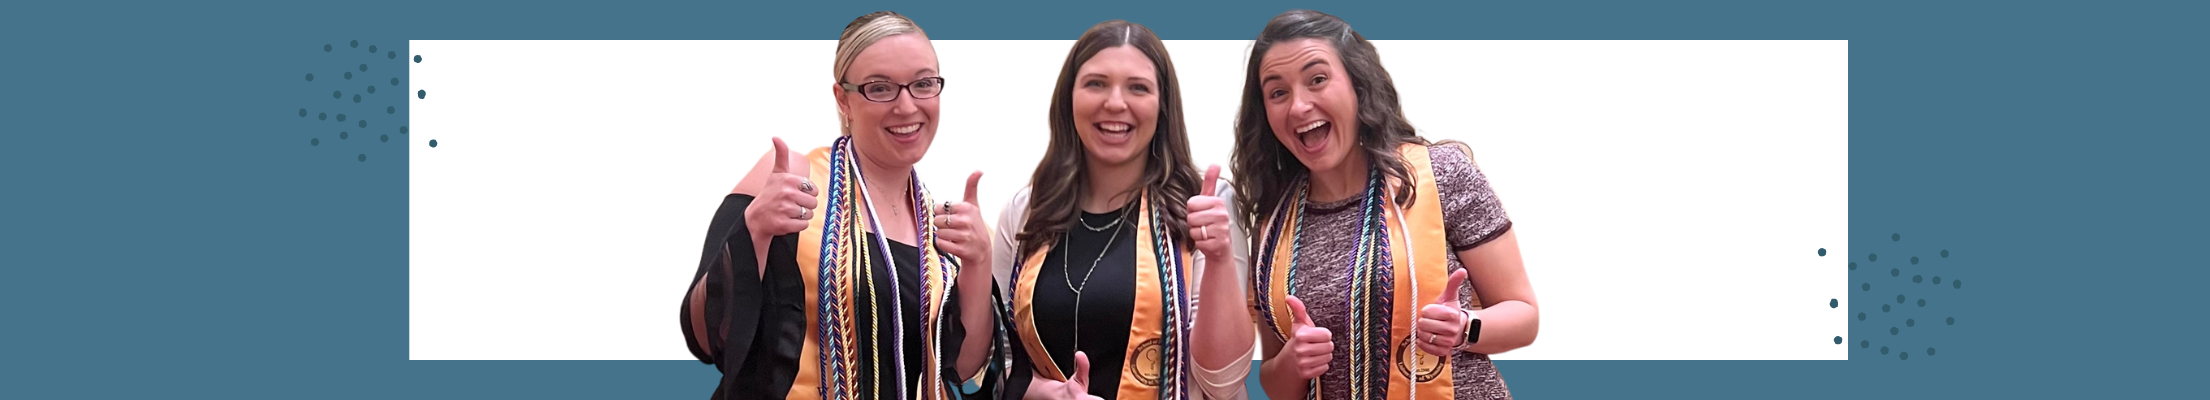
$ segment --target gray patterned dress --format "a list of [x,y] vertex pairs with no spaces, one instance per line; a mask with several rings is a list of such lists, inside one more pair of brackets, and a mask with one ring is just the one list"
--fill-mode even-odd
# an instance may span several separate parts
[[[1449,272],[1464,268],[1455,253],[1482,245],[1510,230],[1511,222],[1485,178],[1460,146],[1438,145],[1430,147],[1451,253],[1447,256]],[[1304,249],[1294,259],[1300,275],[1310,277],[1346,277],[1358,234],[1360,212],[1354,212],[1360,199],[1354,198],[1325,203],[1309,203],[1300,224]],[[1333,332],[1347,332],[1349,326],[1347,297],[1325,295],[1352,293],[1345,279],[1302,279],[1296,293],[1310,294],[1301,296],[1314,323]],[[1456,399],[1507,399],[1512,398],[1503,380],[1487,355],[1461,352],[1454,359],[1452,370]],[[1348,399],[1350,358],[1337,356],[1320,380],[1320,399]],[[1350,335],[1337,333],[1333,337],[1336,350],[1350,348]],[[1462,303],[1473,297],[1470,282],[1460,289]],[[1479,304],[1462,304],[1471,309]]]

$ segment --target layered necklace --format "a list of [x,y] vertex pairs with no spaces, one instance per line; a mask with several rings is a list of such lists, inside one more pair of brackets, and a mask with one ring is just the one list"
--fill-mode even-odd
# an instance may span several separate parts
[[1072,257],[1068,239],[1072,234],[1062,235],[1061,240],[1063,277],[1066,281],[1068,289],[1075,295],[1073,348],[1079,348],[1082,294],[1090,279],[1104,258],[1111,252],[1113,244],[1122,230],[1128,208],[1125,206],[1114,220],[1103,227],[1094,227],[1078,215],[1076,219],[1084,228],[1094,232],[1102,232],[1109,228],[1113,230],[1099,254],[1094,260],[1078,285],[1073,279],[1069,263]]

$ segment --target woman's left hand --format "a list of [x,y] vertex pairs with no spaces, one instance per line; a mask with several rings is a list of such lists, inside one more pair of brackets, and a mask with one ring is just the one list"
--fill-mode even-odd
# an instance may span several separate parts
[[1193,246],[1205,255],[1208,260],[1230,260],[1232,256],[1230,252],[1231,216],[1224,199],[1215,195],[1220,169],[1216,164],[1208,168],[1199,195],[1191,197],[1186,203],[1187,215],[1185,220],[1189,226],[1188,236],[1194,241]]
[[1433,355],[1447,357],[1465,342],[1464,336],[1469,317],[1458,301],[1458,289],[1465,283],[1467,271],[1461,269],[1451,274],[1443,290],[1434,303],[1423,306],[1419,311],[1413,339],[1421,350]]
[[962,266],[980,266],[980,271],[987,271],[990,266],[990,245],[986,227],[977,201],[977,191],[982,172],[977,170],[968,177],[963,200],[959,202],[947,202],[943,204],[932,222],[937,229],[935,243],[939,250],[959,259]]

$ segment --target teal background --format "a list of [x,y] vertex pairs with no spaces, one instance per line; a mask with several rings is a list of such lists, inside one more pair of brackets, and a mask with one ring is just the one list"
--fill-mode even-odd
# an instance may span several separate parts
[[[2205,157],[2210,30],[2204,2],[1882,1],[1251,2],[657,3],[355,1],[316,3],[8,3],[0,7],[0,203],[0,398],[698,398],[712,391],[716,372],[691,361],[407,361],[407,155],[433,138],[405,134],[405,97],[421,89],[406,82],[407,39],[833,39],[849,18],[881,8],[906,12],[939,39],[1070,39],[1095,22],[1118,17],[1144,23],[1170,39],[1250,39],[1275,12],[1304,6],[1340,15],[1372,39],[1797,39],[1851,41],[1850,181],[1850,253],[1824,256],[1836,270],[1855,260],[1844,308],[1870,315],[1845,331],[1850,361],[1505,361],[1499,366],[1519,398],[1890,398],[2193,397],[2204,349],[2198,283],[2204,281]],[[1727,253],[1648,254],[1668,266]],[[1652,300],[1631,306],[1657,312],[1700,305]],[[1648,330],[1707,329],[1711,321],[1685,320]],[[1802,243],[1808,258],[1841,243]],[[1945,284],[1909,283],[1913,275],[1942,276]],[[1909,360],[1877,352],[1883,345],[1911,353]],[[1804,313],[1831,310],[1821,301],[1804,303]],[[344,123],[314,118],[343,112]],[[1906,317],[1918,323],[1888,335]]]

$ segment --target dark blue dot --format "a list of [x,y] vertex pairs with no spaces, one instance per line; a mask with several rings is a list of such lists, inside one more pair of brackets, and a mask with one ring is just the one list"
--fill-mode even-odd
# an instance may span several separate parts
[[298,114],[301,117],[305,117],[308,113],[306,109],[303,108],[299,109]]
[[1918,307],[1925,307],[1926,305],[1926,300],[1922,298],[1918,300],[1917,299],[1917,303]]
[[1882,305],[1882,310],[1884,313],[1892,311],[1889,305],[1885,304]]
[[358,45],[358,40],[354,40],[350,42],[350,47],[356,48],[360,47]]
[[1900,304],[1905,302],[1905,296],[1901,294],[1897,294],[1896,301],[1899,305]]
[[360,120],[358,124],[359,128],[367,128],[368,124],[365,120]]
[[1945,249],[1940,252],[1940,256],[1943,258],[1948,258],[1949,256],[1949,251]]
[[365,64],[359,64],[358,68],[361,72],[365,72],[368,70],[368,66]]
[[324,48],[325,52],[329,52],[331,51],[333,47],[331,45],[327,44],[326,44]]
[[1936,355],[1936,350],[1937,349],[1930,347],[1926,350],[1926,355],[1931,356]]
[[417,56],[414,56],[413,61],[417,63],[421,63],[423,58],[419,55],[415,55]]
[[408,134],[409,130],[407,126],[403,126],[401,127],[400,128],[400,132],[403,134]]
[[1830,299],[1830,308],[1838,308],[1838,299]]
[[369,48],[368,52],[372,53],[376,52],[378,47],[372,44]]
[[384,134],[386,135],[380,135],[379,140],[381,142],[388,142],[389,138],[388,134]]
[[429,146],[433,148],[437,147],[437,141],[433,139],[429,141]]
[[1871,262],[1876,262],[1877,260],[1877,254],[1872,253],[1868,253],[1868,261]]
[[365,91],[371,94],[372,94],[376,92],[376,87],[372,85],[366,87]]
[[361,154],[357,156],[357,160],[361,162],[365,162],[366,159],[365,154]]
[[342,132],[342,130],[339,136],[340,140],[348,139],[349,137],[349,133],[347,132]]
[[1900,233],[1896,233],[1891,235],[1891,241],[1900,241]]
[[309,73],[305,75],[305,80],[310,82],[314,80],[314,75],[310,73]]
[[1914,275],[1913,280],[1912,278],[1913,283],[1921,283],[1923,280],[1923,275]]
[[1902,360],[1906,360],[1908,359],[1908,355],[1907,351],[1899,351],[1898,354],[1900,359]]
[[1897,269],[1891,269],[1891,276],[1899,276],[1901,270]]
[[1911,257],[1910,262],[1911,264],[1915,265],[1919,263],[1919,258],[1915,256]]
[[1946,324],[1949,325],[1954,325],[1955,321],[1954,317],[1948,317],[1946,320]]
[[1941,280],[1942,279],[1938,276],[1934,276],[1933,278],[1932,276],[1932,283],[1937,285],[1940,284]]
[[1953,288],[1960,289],[1961,289],[1961,279],[1957,280],[1952,280],[1952,284]]
[[327,120],[328,118],[328,114],[326,113],[318,113],[318,120]]
[[341,122],[346,120],[346,115],[341,113],[336,116],[336,120]]
[[1822,248],[1819,248],[1817,252],[1818,255],[1822,257],[1826,255],[1826,249]]
[[1891,327],[1891,335],[1898,335],[1900,331],[1899,332],[1899,328],[1895,327]]
[[1915,327],[1915,319],[1907,319],[1906,322],[1906,326],[1909,327]]
[[1869,348],[1869,340],[1861,340],[1860,345],[1861,348]]
[[395,59],[396,57],[396,53],[394,52],[387,52],[387,59]]
[[362,101],[362,96],[359,94],[357,94],[353,96],[353,102],[358,103]]
[[1853,270],[1857,269],[1857,264],[1854,262],[1850,262],[1849,265],[1849,270],[1855,271]]
[[387,106],[387,114],[395,114],[395,107],[391,106]]
[[389,82],[391,86],[395,86],[399,84],[399,82],[398,78],[391,78]]
[[418,90],[418,99],[426,99],[426,90]]
[[1836,345],[1840,344],[1844,341],[1842,337],[1838,336],[1835,336],[1833,340],[1833,341]]
[[1861,312],[1857,314],[1858,320],[1862,321],[1866,320],[1867,316],[1865,313]]
[[338,98],[342,98],[342,95],[340,91],[333,91],[333,97],[334,99]]
[[1886,355],[1884,354],[1889,354],[1889,349],[1885,346],[1883,346],[1880,350],[1881,354]]
[[1861,285],[1861,291],[1869,291],[1869,283],[1864,283],[1862,284]]
[[313,146],[319,146],[319,138],[315,138],[317,139],[311,139],[310,143],[312,147]]
[[353,74],[350,72],[345,72],[343,75],[344,78],[349,80],[353,78]]

